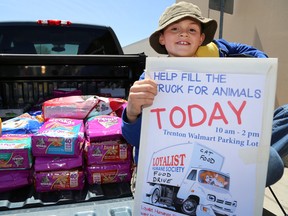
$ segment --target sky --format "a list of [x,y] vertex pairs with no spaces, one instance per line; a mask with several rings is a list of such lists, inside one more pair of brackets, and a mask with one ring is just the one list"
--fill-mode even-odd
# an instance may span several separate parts
[[175,2],[175,0],[0,0],[0,21],[26,21],[44,19],[55,19],[68,20],[72,22],[103,25],[112,27],[118,38],[122,47],[131,44],[148,37],[157,29],[159,18],[166,8]]

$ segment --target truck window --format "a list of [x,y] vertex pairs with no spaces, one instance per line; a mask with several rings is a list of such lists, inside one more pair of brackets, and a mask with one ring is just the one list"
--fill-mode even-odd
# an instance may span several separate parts
[[209,184],[214,186],[217,187],[224,188],[228,190],[229,188],[229,180],[230,180],[229,176],[219,173],[215,171],[207,170],[203,170],[199,171],[198,181],[205,184]]
[[0,53],[15,54],[57,54],[66,55],[71,54],[75,55],[82,54],[109,55],[116,55],[123,54],[122,48],[120,47],[118,39],[114,36],[114,32],[109,27],[101,26],[94,26],[76,24],[67,26],[53,26],[41,25],[34,23],[33,24],[29,23],[20,25],[15,28],[15,24],[7,23],[6,24],[0,23]]
[[195,181],[196,180],[196,176],[197,172],[196,170],[192,170],[187,177],[187,179]]

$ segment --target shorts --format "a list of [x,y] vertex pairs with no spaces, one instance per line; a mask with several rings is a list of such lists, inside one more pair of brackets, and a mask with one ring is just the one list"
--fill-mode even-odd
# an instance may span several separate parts
[[133,166],[132,170],[133,169],[132,173],[131,182],[130,181],[131,185],[130,187],[133,197],[135,197],[136,184],[137,170],[137,166]]

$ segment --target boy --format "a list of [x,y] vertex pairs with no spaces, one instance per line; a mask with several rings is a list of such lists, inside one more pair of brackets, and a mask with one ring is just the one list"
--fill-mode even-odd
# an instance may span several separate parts
[[[157,52],[161,54],[167,54],[171,57],[220,57],[245,56],[264,58],[268,57],[265,53],[253,47],[244,44],[234,43],[230,43],[224,40],[213,40],[217,27],[217,23],[215,20],[203,17],[198,6],[187,2],[180,2],[174,4],[166,9],[160,18],[158,29],[150,36],[149,41],[152,48]],[[122,115],[123,122],[122,125],[122,133],[126,140],[135,147],[135,162],[137,165],[138,159],[141,125],[141,117],[142,109],[152,105],[154,98],[157,94],[157,85],[155,81],[150,79],[144,79],[144,74],[142,74],[139,80],[134,83],[130,90],[128,98],[128,104]],[[283,167],[283,162],[275,150],[271,147],[270,156],[273,160],[273,164],[269,164],[268,170],[273,169],[273,176],[268,172],[267,185],[273,184],[281,178],[283,171],[275,172],[274,167]]]

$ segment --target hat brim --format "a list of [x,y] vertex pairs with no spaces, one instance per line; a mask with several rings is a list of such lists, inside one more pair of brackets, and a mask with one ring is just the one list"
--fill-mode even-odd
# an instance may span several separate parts
[[159,43],[160,32],[165,28],[172,23],[177,21],[186,17],[189,17],[199,21],[202,25],[202,31],[205,35],[205,38],[202,44],[202,46],[206,45],[211,42],[213,41],[217,28],[217,23],[215,20],[207,18],[200,18],[192,16],[182,15],[184,16],[178,16],[174,18],[169,20],[170,21],[166,23],[160,27],[153,33],[151,35],[149,38],[149,41],[151,46],[157,53],[162,54],[167,54],[167,51],[165,47]]

